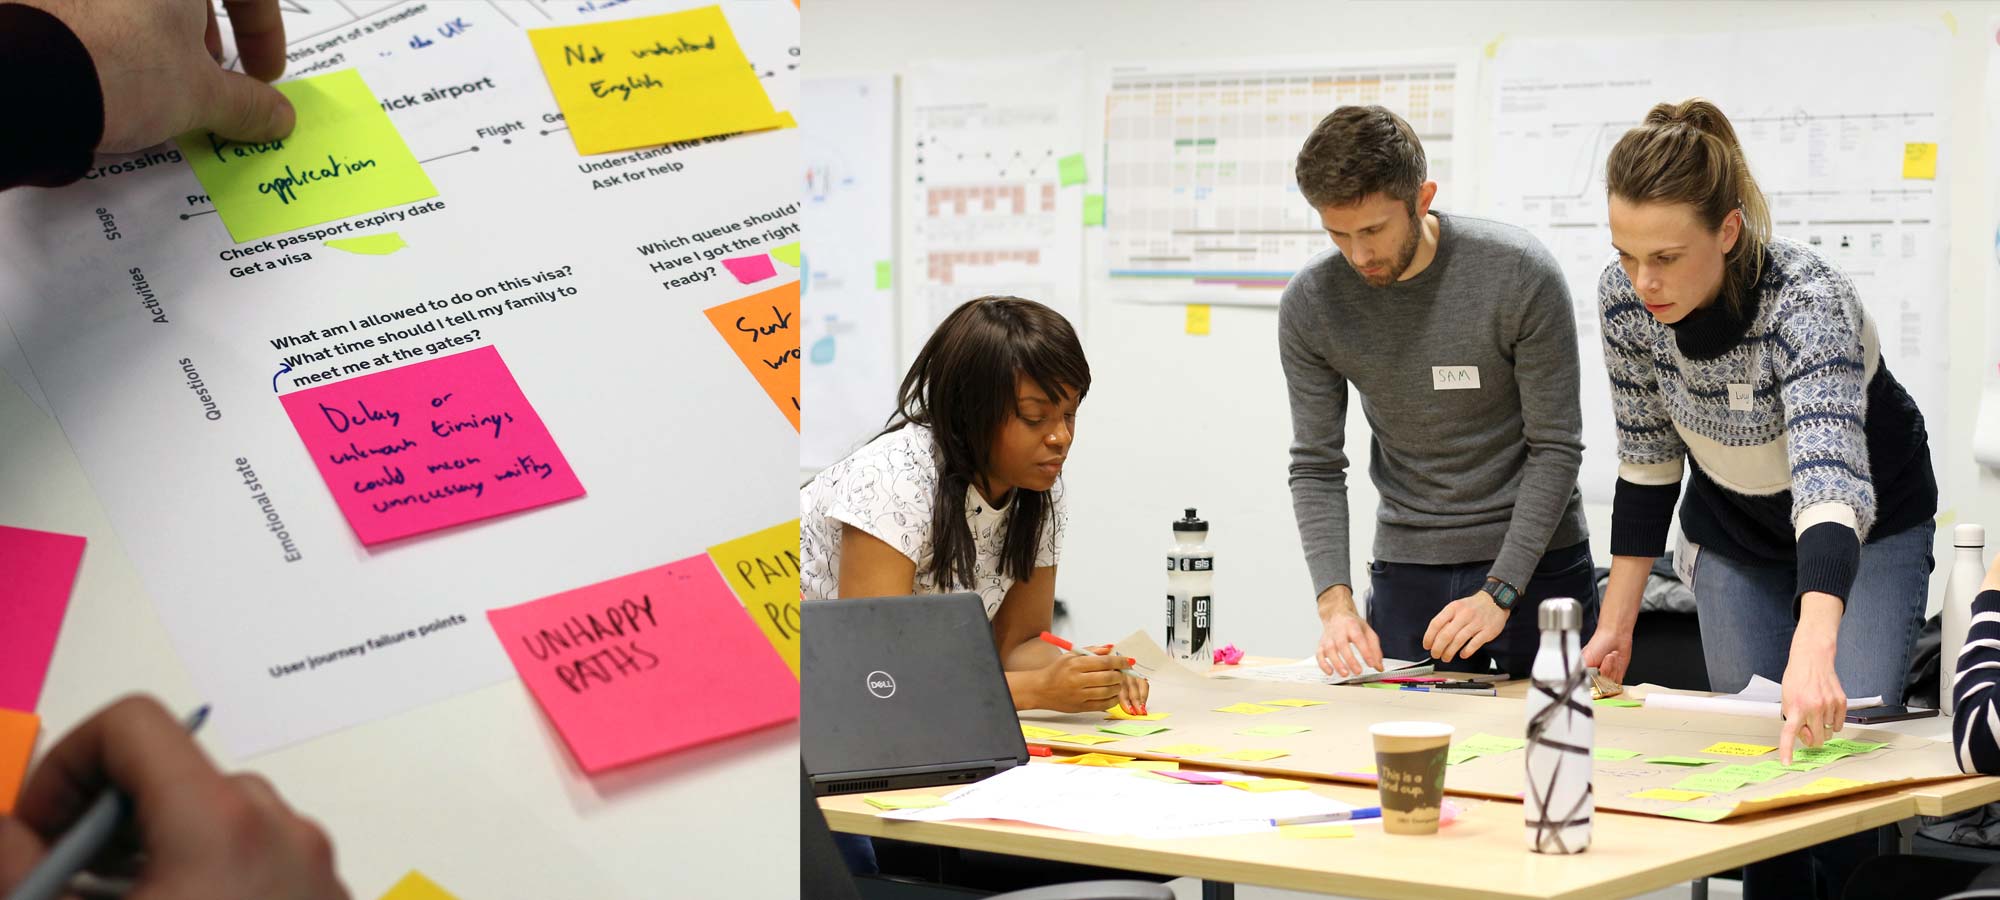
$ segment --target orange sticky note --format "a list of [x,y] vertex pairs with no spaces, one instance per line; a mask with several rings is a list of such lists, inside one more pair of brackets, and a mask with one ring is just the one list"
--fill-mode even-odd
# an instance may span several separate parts
[[81,537],[0,525],[0,637],[0,692],[0,709],[35,710],[54,648],[67,608],[86,541]]
[[457,900],[457,898],[416,870],[412,870],[381,896],[380,900]]
[[39,717],[33,713],[0,709],[0,815],[10,815],[23,783],[39,727]]
[[708,548],[709,555],[743,605],[746,612],[797,677],[799,670],[800,601],[799,546],[800,523],[795,520]]
[[798,714],[798,682],[749,620],[705,554],[504,609],[489,610],[488,618],[509,657],[585,772],[591,773],[795,719]]
[[800,309],[799,281],[793,282],[706,310],[708,318],[796,430],[800,423],[799,337],[793,326]]

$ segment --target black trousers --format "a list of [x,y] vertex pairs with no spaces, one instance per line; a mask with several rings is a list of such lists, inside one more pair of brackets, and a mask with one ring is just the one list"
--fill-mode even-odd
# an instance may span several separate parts
[[[1450,603],[1478,592],[1485,581],[1492,561],[1442,565],[1377,561],[1370,564],[1370,595],[1366,615],[1387,657],[1419,661],[1429,656],[1421,643],[1431,620]],[[1540,643],[1536,612],[1541,600],[1558,597],[1574,598],[1585,607],[1581,640],[1589,641],[1597,620],[1596,584],[1588,541],[1546,552],[1514,605],[1501,634],[1467,659],[1441,664],[1439,670],[1485,672],[1494,666],[1514,678],[1527,678]]]

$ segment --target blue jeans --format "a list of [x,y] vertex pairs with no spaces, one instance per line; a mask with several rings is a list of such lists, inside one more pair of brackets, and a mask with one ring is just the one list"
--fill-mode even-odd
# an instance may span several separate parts
[[[1899,705],[1904,696],[1914,640],[1923,626],[1933,559],[1934,523],[1926,522],[1862,546],[1858,571],[1840,623],[1835,672],[1844,691],[1851,697],[1882,696],[1884,704]],[[1753,673],[1780,682],[1787,664],[1796,621],[1793,616],[1796,572],[1793,566],[1746,563],[1683,541],[1675,563],[1695,597],[1711,690],[1729,694],[1745,688]]]

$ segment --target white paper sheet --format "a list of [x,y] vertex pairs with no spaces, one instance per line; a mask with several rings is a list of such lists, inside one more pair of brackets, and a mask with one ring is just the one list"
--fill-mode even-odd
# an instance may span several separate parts
[[1339,684],[1360,684],[1392,677],[1429,675],[1434,671],[1434,664],[1422,664],[1385,657],[1383,669],[1367,669],[1359,674],[1344,677],[1324,674],[1315,658],[1307,658],[1295,662],[1269,666],[1256,666],[1215,671],[1214,677],[1297,683]]
[[883,818],[925,821],[968,819],[1010,820],[1087,833],[1158,838],[1211,836],[1274,831],[1271,819],[1349,811],[1355,807],[1305,790],[1254,793],[1222,785],[1170,784],[1137,776],[1134,770],[1100,767],[1033,764],[1012,769],[944,796],[947,806],[885,813]]

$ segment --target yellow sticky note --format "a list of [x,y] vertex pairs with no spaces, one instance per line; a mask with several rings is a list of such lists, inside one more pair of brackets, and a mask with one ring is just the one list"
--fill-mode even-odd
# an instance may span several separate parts
[[1029,739],[1043,739],[1059,737],[1065,734],[1062,730],[1022,724],[1021,729],[1024,736]]
[[1903,163],[1902,178],[1907,179],[1934,180],[1936,176],[1937,156],[1938,148],[1936,143],[1926,143],[1912,142],[1905,144],[1905,153]]
[[1628,797],[1635,799],[1663,800],[1677,802],[1689,802],[1710,796],[1704,792],[1666,788],[1654,788],[1629,794]]
[[1311,785],[1304,782],[1280,778],[1266,778],[1262,779],[1233,781],[1224,781],[1225,785],[1246,791],[1255,793],[1310,789]]
[[1107,717],[1111,719],[1141,721],[1156,721],[1168,717],[1169,713],[1162,713],[1139,715],[1126,711],[1123,706],[1119,704],[1107,712]]
[[1210,306],[1206,304],[1188,304],[1186,308],[1186,316],[1185,329],[1187,334],[1194,335],[1208,335],[1210,331]]
[[1327,838],[1351,838],[1355,835],[1352,826],[1337,824],[1301,824],[1279,826],[1280,836],[1287,838],[1312,839]]
[[1718,742],[1702,749],[1700,752],[1719,755],[1742,757],[1753,757],[1762,755],[1776,750],[1776,746],[1770,746],[1731,742]]
[[408,246],[398,232],[389,232],[344,238],[328,239],[323,242],[327,247],[361,255],[389,255]]
[[234,241],[242,242],[434,196],[438,192],[357,71],[350,69],[273,85],[295,106],[297,127],[289,137],[261,144],[238,144],[201,129],[182,134],[176,139]]
[[416,870],[412,870],[382,895],[381,900],[457,900],[457,898]]
[[1829,792],[1866,786],[1867,782],[1835,777],[1823,777],[1800,787],[1793,792],[1803,794]]
[[1299,699],[1276,699],[1272,700],[1257,701],[1260,704],[1266,706],[1305,707],[1320,705],[1325,705],[1326,701]]
[[1247,749],[1229,753],[1221,754],[1219,758],[1243,761],[1258,762],[1279,758],[1289,755],[1288,751],[1263,749]]
[[1214,711],[1243,714],[1258,714],[1276,712],[1277,710],[1251,703],[1237,703],[1226,707],[1218,708]]
[[1088,753],[1056,761],[1062,763],[1086,766],[1107,767],[1115,767],[1123,763],[1135,761],[1133,757],[1119,755],[1099,753]]
[[1207,756],[1218,752],[1221,748],[1213,746],[1196,744],[1178,744],[1152,748],[1148,748],[1148,752],[1177,756]]
[[800,525],[797,519],[708,548],[709,555],[749,615],[797,677],[800,664],[800,583],[798,554]]
[[1092,746],[1104,743],[1114,742],[1122,738],[1088,734],[1060,734],[1049,738],[1050,740],[1071,743],[1083,744]]
[[889,810],[934,808],[946,805],[944,800],[933,795],[923,794],[915,795],[867,796],[861,799],[878,809]]
[[1732,811],[1728,808],[1704,807],[1682,807],[1666,811],[1664,815],[1695,821],[1710,823],[1726,818]]
[[24,780],[39,728],[39,717],[33,713],[0,709],[0,815],[10,814]]
[[528,36],[580,153],[592,154],[778,127],[783,123],[717,5],[677,13],[528,31]]
[[1156,760],[1134,760],[1129,762],[1117,763],[1116,767],[1151,771],[1179,771],[1179,762]]

